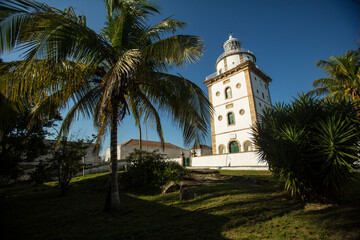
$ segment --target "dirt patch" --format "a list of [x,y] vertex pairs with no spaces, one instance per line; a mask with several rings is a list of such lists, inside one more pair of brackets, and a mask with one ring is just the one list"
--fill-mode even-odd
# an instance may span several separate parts
[[267,180],[261,180],[256,178],[250,177],[235,176],[227,175],[221,175],[219,171],[218,170],[206,169],[197,169],[195,170],[191,170],[189,175],[184,178],[181,182],[180,184],[183,186],[197,186],[215,183],[234,182],[239,182],[255,184],[262,184],[267,182]]
[[184,186],[196,186],[203,185],[211,183],[221,182],[228,181],[232,176],[221,175],[219,171],[215,170],[205,169],[200,169],[196,170],[191,170],[189,175],[185,177],[181,183]]
[[332,204],[328,204],[314,203],[309,203],[307,204],[306,204],[304,208],[305,208],[305,211],[317,211],[326,209],[333,206]]

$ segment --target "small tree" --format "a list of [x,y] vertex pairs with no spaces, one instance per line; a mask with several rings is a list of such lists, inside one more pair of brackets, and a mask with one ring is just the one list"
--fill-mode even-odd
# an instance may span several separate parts
[[169,161],[165,161],[162,155],[155,151],[151,152],[144,151],[136,149],[126,159],[129,164],[126,171],[120,177],[122,186],[129,189],[142,192],[151,193],[158,192],[161,186],[167,182],[172,181],[179,182],[184,176],[188,174],[188,171],[177,163]]
[[34,171],[30,173],[30,181],[33,183],[38,184],[42,184],[46,182],[48,182],[54,179],[54,176],[53,171],[51,167],[47,161],[41,160],[40,159],[38,166],[37,164]]
[[82,169],[83,165],[82,160],[84,156],[85,158],[86,152],[87,147],[88,149],[88,144],[86,144],[82,138],[76,141],[69,141],[67,137],[63,137],[61,141],[59,146],[55,147],[53,153],[53,157],[47,160],[52,169],[56,171],[57,178],[60,186],[61,196],[66,195],[70,187],[70,182],[73,176],[78,173]]
[[46,136],[52,135],[48,130],[56,126],[56,122],[62,118],[57,114],[47,119],[32,119],[32,123],[30,127],[29,123],[32,117],[30,113],[32,108],[28,103],[15,103],[10,101],[2,95],[0,93],[0,178],[5,182],[18,179],[23,173],[23,171],[21,163],[28,163],[43,155],[47,154],[48,148],[44,142]]

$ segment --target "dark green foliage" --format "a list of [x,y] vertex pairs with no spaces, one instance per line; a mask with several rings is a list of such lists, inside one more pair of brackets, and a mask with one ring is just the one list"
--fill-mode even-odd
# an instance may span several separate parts
[[53,179],[54,173],[53,175],[53,170],[50,165],[47,161],[40,161],[38,165],[37,165],[35,169],[30,175],[30,181],[36,184],[43,184],[43,183],[51,181]]
[[29,127],[31,107],[29,106],[20,106],[20,104],[12,103],[0,94],[0,106],[2,114],[0,124],[0,177],[5,183],[9,180],[17,180],[23,173],[23,171],[21,163],[26,163],[34,161],[38,157],[47,153],[48,148],[44,142],[46,136],[50,135],[48,129],[56,126],[56,121],[61,119],[58,115],[53,118],[40,120],[38,119],[32,119],[32,123],[31,127]]
[[176,162],[166,161],[163,158],[163,156],[155,151],[151,152],[148,152],[136,149],[127,159],[128,163],[127,169],[120,177],[120,183],[124,188],[142,192],[153,193],[159,191],[160,187],[164,184],[169,181],[173,181],[178,182],[186,175],[187,175],[188,171],[177,163]]
[[317,200],[324,201],[329,199],[334,200],[339,198],[345,183],[351,181],[350,174],[357,160],[359,136],[359,123],[356,109],[353,103],[346,101],[319,100],[309,95],[301,95],[290,104],[278,104],[264,112],[261,119],[254,128],[255,143],[259,148],[261,159],[268,162],[271,170],[285,185],[285,189],[289,191],[291,195],[306,201]]
[[358,102],[360,98],[360,48],[354,51],[352,50],[347,51],[344,55],[340,56],[332,56],[327,60],[321,60],[316,62],[316,64],[319,68],[323,70],[326,75],[326,78],[317,79],[312,83],[315,89],[311,91],[319,96],[326,95],[325,98],[331,98],[340,99],[344,98],[349,99],[354,102]]
[[85,151],[87,147],[83,139],[79,139],[76,141],[68,141],[67,137],[63,137],[59,147],[55,148],[53,157],[48,161],[51,163],[51,167],[56,170],[61,193],[62,196],[67,194],[70,187],[70,182],[73,176],[78,173],[82,169],[83,165],[82,160],[86,153]]
[[52,155],[52,157],[46,159],[46,161],[42,161],[37,165],[36,169],[31,175],[31,181],[38,184],[41,184],[52,179],[57,178],[61,196],[66,195],[70,187],[70,181],[76,174],[80,172],[83,167],[83,163],[82,162],[83,158],[86,154],[86,149],[90,146],[82,139],[78,139],[75,141],[69,141],[67,137],[63,137],[58,147],[54,140],[52,143],[52,149],[50,152]]

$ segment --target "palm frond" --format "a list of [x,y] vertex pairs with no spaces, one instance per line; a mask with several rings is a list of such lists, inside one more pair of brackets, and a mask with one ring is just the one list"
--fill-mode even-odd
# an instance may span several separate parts
[[206,135],[208,126],[210,119],[210,112],[212,108],[206,96],[198,86],[190,81],[181,77],[176,76],[164,73],[152,73],[141,86],[141,88],[152,102],[154,102],[159,110],[169,114],[178,127],[183,130],[184,144],[189,145],[193,142],[200,143]]
[[349,51],[346,52],[344,56],[336,56],[330,57],[327,61],[321,60],[316,63],[317,66],[325,72],[328,76],[328,78],[324,78],[313,81],[313,86],[315,87],[315,91],[318,95],[327,94],[327,98],[332,97],[341,98],[340,95],[350,98],[355,102],[360,94],[360,59],[360,55],[359,50],[355,51]]
[[0,2],[0,30],[1,28],[0,41],[1,44],[0,49],[0,54],[7,53],[14,49],[21,35],[22,26],[28,22],[33,18],[33,14],[37,12],[46,11],[50,8],[45,4],[41,4],[34,1],[22,0],[9,0]]
[[148,46],[141,50],[144,58],[146,62],[153,62],[166,63],[170,66],[175,66],[184,67],[188,63],[194,63],[198,61],[202,55],[204,51],[204,46],[203,42],[200,38],[196,36],[184,35],[177,35],[171,37],[160,40]]
[[153,40],[160,40],[163,35],[163,34],[169,33],[174,33],[179,29],[180,29],[184,28],[187,24],[185,23],[174,19],[166,18],[155,25],[148,30],[147,31],[147,37]]

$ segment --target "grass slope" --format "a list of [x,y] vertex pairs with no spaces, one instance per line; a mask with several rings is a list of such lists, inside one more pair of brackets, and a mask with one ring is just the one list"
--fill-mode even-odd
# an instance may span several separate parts
[[0,188],[1,224],[1,239],[144,239],[297,239],[360,239],[360,191],[359,184],[349,187],[344,195],[343,204],[305,204],[291,199],[272,178],[270,173],[265,171],[221,171],[222,174],[238,175],[271,180],[261,185],[241,182],[221,183],[204,186],[192,187],[197,194],[196,199],[179,202],[178,193],[150,196],[132,194],[123,192],[120,197],[123,208],[116,214],[107,214],[103,212],[103,206],[105,201],[107,176],[96,175],[76,178],[67,197],[59,197],[59,191],[51,184],[40,186],[35,186],[23,184]]

